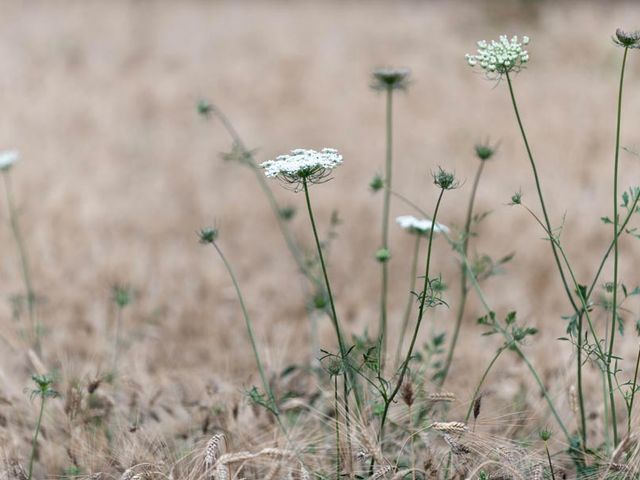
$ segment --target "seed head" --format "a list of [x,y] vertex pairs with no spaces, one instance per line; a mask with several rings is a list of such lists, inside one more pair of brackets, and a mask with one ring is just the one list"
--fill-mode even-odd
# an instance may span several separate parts
[[485,161],[491,158],[495,154],[497,150],[497,146],[493,146],[488,143],[480,143],[476,144],[474,148],[476,155],[481,161]]
[[410,233],[420,235],[427,235],[433,227],[435,233],[448,233],[450,229],[446,226],[437,222],[434,228],[433,223],[430,219],[419,219],[410,215],[396,217],[396,221],[400,226],[400,227]]
[[446,433],[463,433],[467,431],[467,427],[464,423],[460,422],[436,422],[429,425],[432,429]]
[[552,434],[550,430],[546,429],[542,429],[544,430],[540,431],[540,438],[545,442],[546,442],[550,439]]
[[410,70],[407,68],[380,68],[372,71],[372,82],[371,87],[376,90],[404,90],[409,86],[408,78],[410,75]]
[[483,40],[477,42],[477,53],[474,55],[466,54],[467,63],[472,67],[478,66],[485,71],[489,77],[500,78],[503,74],[520,71],[529,59],[529,55],[527,51],[522,48],[529,43],[529,37],[523,36],[520,42],[518,36],[514,36],[509,40],[506,35],[501,35],[498,41],[493,40],[489,42]]
[[518,192],[514,193],[511,198],[511,202],[510,205],[520,205],[521,203],[522,194],[519,190]]
[[623,31],[620,27],[615,31],[615,36],[612,37],[614,43],[625,48],[640,48],[640,31],[628,32]]
[[434,183],[444,190],[449,190],[457,188],[459,186],[459,182],[456,179],[454,174],[446,171],[439,167],[438,173],[433,174]]
[[391,252],[389,250],[385,248],[380,248],[382,249],[377,250],[375,255],[378,262],[383,263],[384,263],[390,260],[391,256]]
[[112,286],[112,298],[118,307],[123,308],[130,304],[133,299],[133,293],[131,288],[126,285],[116,284]]
[[337,150],[330,148],[325,148],[318,152],[318,151],[307,149],[298,149],[292,150],[290,154],[282,155],[278,156],[275,160],[271,160],[261,163],[259,166],[265,170],[265,175],[270,178],[278,178],[287,184],[293,185],[295,191],[298,191],[303,183],[323,183],[327,181],[333,169],[343,163],[343,157],[339,154]]
[[410,381],[405,381],[402,387],[401,393],[403,401],[406,405],[410,407],[414,402],[415,398],[415,394],[412,382]]
[[202,99],[198,101],[197,106],[197,110],[198,114],[202,116],[207,118],[210,117],[214,107],[210,103],[203,99]]
[[19,152],[16,150],[10,150],[8,151],[0,152],[0,171],[7,171],[19,160],[20,156]]
[[370,182],[369,185],[370,188],[374,193],[384,188],[384,181],[382,177],[378,174],[376,174]]
[[207,227],[200,230],[198,234],[201,244],[214,244],[218,236],[218,229]]

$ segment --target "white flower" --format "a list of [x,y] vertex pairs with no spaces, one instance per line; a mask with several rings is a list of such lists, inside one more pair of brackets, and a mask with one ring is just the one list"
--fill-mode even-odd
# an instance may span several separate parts
[[6,151],[0,152],[0,171],[7,171],[19,160],[20,156],[18,150],[10,150]]
[[[426,234],[431,230],[433,223],[431,220],[425,219],[419,219],[410,215],[406,215],[404,216],[400,216],[396,218],[396,222],[400,225],[400,227],[412,233],[421,234]],[[448,233],[450,229],[446,226],[436,222],[434,230],[434,233]]]
[[318,152],[318,151],[307,149],[298,149],[292,150],[290,154],[278,156],[275,160],[266,161],[260,164],[260,167],[264,169],[266,177],[275,178],[279,178],[290,184],[299,185],[304,182],[311,183],[320,183],[330,175],[331,171],[343,162],[343,157],[339,154],[337,150],[330,148],[325,148]]
[[466,54],[465,57],[472,68],[478,65],[490,75],[495,75],[499,76],[512,71],[519,71],[524,64],[528,62],[529,58],[528,52],[522,48],[529,43],[529,37],[523,36],[521,42],[516,35],[509,40],[506,35],[501,35],[498,41],[492,40],[491,42],[481,41],[477,42],[477,55]]

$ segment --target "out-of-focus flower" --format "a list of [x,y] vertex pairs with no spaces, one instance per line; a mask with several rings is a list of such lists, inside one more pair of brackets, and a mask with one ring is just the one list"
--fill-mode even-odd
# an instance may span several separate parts
[[0,171],[7,171],[19,160],[20,156],[18,150],[10,150],[6,151],[0,152]]
[[618,28],[615,33],[613,40],[617,45],[627,48],[640,48],[640,31],[628,32],[623,31],[621,28]]
[[464,55],[469,65],[472,67],[478,66],[487,72],[487,74],[500,76],[511,71],[519,71],[522,67],[529,59],[529,53],[522,48],[529,43],[529,37],[523,36],[520,42],[518,36],[514,36],[509,40],[506,35],[501,35],[498,41],[493,40],[489,42],[483,40],[477,42],[477,52],[475,55],[469,54]]
[[[410,215],[396,217],[396,221],[400,226],[400,227],[409,232],[414,234],[423,235],[429,233],[434,223],[428,219],[419,219]],[[450,229],[446,226],[437,222],[434,228],[434,233],[448,233]]]
[[407,68],[380,68],[373,71],[372,74],[373,79],[372,82],[371,87],[376,90],[403,90],[407,88],[409,83],[408,78],[410,75],[410,70]]
[[330,148],[325,148],[319,152],[311,149],[298,149],[292,150],[290,154],[280,155],[274,160],[265,161],[259,165],[265,170],[265,175],[270,178],[278,178],[288,184],[294,185],[296,190],[303,183],[321,183],[327,180],[333,169],[343,163],[343,157],[339,154],[337,150]]

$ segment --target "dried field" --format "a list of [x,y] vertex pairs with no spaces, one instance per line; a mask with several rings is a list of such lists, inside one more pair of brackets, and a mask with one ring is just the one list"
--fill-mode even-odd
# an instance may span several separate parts
[[[444,1],[440,2],[289,2],[115,1],[0,2],[0,146],[19,149],[23,157],[12,173],[38,300],[37,312],[46,329],[39,367],[22,335],[26,319],[16,320],[9,298],[22,292],[20,265],[3,198],[0,202],[0,392],[0,453],[26,463],[38,403],[28,401],[32,373],[39,368],[58,373],[63,397],[47,409],[34,479],[58,475],[75,462],[84,472],[121,471],[140,459],[143,439],[162,438],[173,456],[206,437],[212,407],[236,403],[244,390],[258,381],[234,290],[215,252],[198,244],[196,230],[213,223],[220,228],[220,243],[237,271],[270,373],[312,357],[300,278],[251,171],[218,158],[232,145],[221,124],[198,117],[194,105],[205,97],[223,109],[260,162],[297,147],[337,147],[346,160],[331,182],[312,191],[321,230],[326,231],[332,210],[338,210],[342,221],[330,255],[330,272],[343,320],[351,332],[377,331],[379,268],[374,257],[379,241],[381,194],[373,195],[367,184],[384,163],[384,96],[369,89],[371,68],[388,65],[410,67],[412,84],[395,102],[395,188],[430,212],[437,194],[430,175],[439,165],[454,170],[464,185],[446,197],[440,219],[449,226],[461,227],[476,163],[472,145],[486,138],[501,142],[498,155],[488,164],[478,195],[478,211],[492,210],[471,250],[498,256],[516,252],[506,272],[483,285],[492,307],[502,316],[511,309],[541,331],[526,348],[565,417],[572,418],[568,392],[576,377],[570,345],[555,341],[567,328],[560,316],[571,313],[542,231],[523,210],[506,205],[516,190],[536,212],[540,206],[504,84],[492,85],[463,61],[478,39],[513,33],[530,35],[531,64],[514,81],[554,223],[558,227],[566,213],[562,238],[580,279],[590,280],[612,233],[599,219],[610,214],[611,166],[614,151],[615,103],[620,54],[609,39],[617,26],[640,26],[640,4],[633,2]],[[113,405],[116,437],[89,445],[65,414],[70,384],[98,379],[110,366],[115,313],[110,291],[113,283],[129,283],[136,292],[134,304],[125,311],[120,389],[104,386],[104,401]],[[515,422],[513,412],[540,419],[524,430],[549,421],[547,409],[524,366],[514,355],[504,355],[488,380],[485,423],[499,431]],[[457,393],[463,408],[497,344],[474,324],[483,311],[472,294],[447,390]],[[392,250],[390,299],[391,345],[395,345],[398,326],[406,300],[411,238],[392,225]],[[640,57],[630,54],[621,144],[638,151]],[[272,183],[279,200],[298,209],[292,228],[310,252],[313,247],[302,197]],[[621,276],[630,287],[638,284],[637,241],[623,239]],[[458,273],[458,261],[444,241],[436,241],[434,267],[446,281]],[[620,351],[635,359],[637,304],[629,302],[628,333],[620,343]],[[623,151],[621,189],[633,185],[640,173],[640,159]],[[426,323],[422,336],[451,327],[455,310],[439,309]],[[269,441],[258,431],[233,432],[235,446]],[[334,336],[328,319],[320,323],[322,345],[333,346]],[[589,415],[602,415],[599,395],[586,398]],[[587,391],[601,391],[598,375],[590,368]],[[452,280],[446,299],[455,306],[458,283]],[[394,199],[392,216],[413,212]],[[603,438],[596,421],[592,438]]]

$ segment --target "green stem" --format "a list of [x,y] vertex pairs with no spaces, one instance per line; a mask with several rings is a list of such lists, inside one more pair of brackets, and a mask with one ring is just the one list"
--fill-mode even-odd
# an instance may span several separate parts
[[[536,166],[519,112],[514,93],[511,80],[508,72],[505,73],[509,89],[510,96],[516,117],[525,146],[526,150],[534,176],[537,191],[547,230],[552,233],[551,223],[547,211]],[[556,265],[560,274],[565,291],[576,313],[580,313],[567,282],[555,245],[552,241],[551,243],[552,250]]]
[[609,395],[610,399],[614,445],[618,444],[617,426],[615,400],[611,378],[612,374],[611,367],[617,323],[617,301],[618,279],[619,254],[618,237],[618,189],[619,157],[621,122],[623,86],[626,61],[629,47],[625,47],[624,52],[621,70],[618,95],[614,167],[613,196],[613,204],[614,208],[613,217],[614,239],[614,256],[613,279],[612,318],[607,362],[608,370]]
[[545,440],[545,448],[547,456],[551,474],[552,480],[555,480],[554,468],[553,467],[550,454],[547,443]]
[[[393,89],[388,87],[386,99],[386,148],[385,183],[382,222],[382,249],[389,250],[388,236],[392,181],[392,143],[393,139],[392,120],[392,109]],[[387,311],[389,258],[381,262],[382,268],[382,283],[380,305],[380,314],[379,337],[378,341],[380,348],[379,354],[381,371],[384,369],[387,339]]]
[[31,279],[28,257],[24,240],[19,227],[17,210],[15,206],[13,192],[10,179],[10,172],[6,170],[3,175],[5,186],[5,190],[12,231],[17,245],[20,257],[24,284],[25,284],[26,298],[29,318],[34,338],[34,347],[38,353],[40,350],[40,328],[35,317],[35,295]]
[[639,345],[636,361],[631,392],[631,398],[629,404],[628,410],[627,431],[627,435],[630,435],[632,413],[637,386],[637,380],[640,364],[640,347]]
[[401,331],[395,357],[395,368],[397,369],[399,365],[400,357],[407,329],[412,306],[415,300],[414,298],[414,294],[417,276],[417,266],[418,262],[420,241],[422,236],[420,234],[416,234],[416,238],[414,248],[411,266],[409,294],[403,317],[403,321],[401,327]]
[[[439,381],[440,386],[444,385],[451,366],[461,327],[465,309],[468,294],[467,271],[465,265],[461,265],[461,282],[460,286],[461,296],[452,338],[445,361],[445,365],[440,376]],[[467,257],[471,226],[476,195],[480,179],[486,162],[481,160],[475,176],[466,216],[465,226],[463,231],[462,254],[465,258]]]
[[474,391],[470,404],[465,417],[464,424],[468,423],[470,416],[472,412],[475,401],[477,399],[479,392],[487,377],[490,371],[491,370],[501,354],[505,350],[501,346],[496,352],[494,356],[484,372]]
[[[417,321],[409,348],[401,369],[401,373],[395,386],[391,393],[385,402],[385,405],[381,419],[379,434],[379,441],[382,445],[385,424],[389,408],[401,388],[415,345],[420,327],[424,316],[426,298],[429,285],[429,278],[432,249],[433,242],[434,228],[431,228],[429,236],[427,257],[426,261],[424,283],[420,300],[420,306]],[[436,221],[438,212],[445,189],[441,189],[434,211],[432,223],[433,226],[437,225]]]
[[[336,334],[342,361],[346,364],[344,370],[344,381],[349,382],[350,365],[347,356],[347,352],[343,338],[339,322],[329,279],[323,254],[311,205],[307,179],[303,179],[303,188],[305,195],[306,204],[320,262],[322,270],[326,289],[330,304],[331,312],[330,318],[331,318]],[[358,389],[355,384],[355,380],[352,376],[352,385],[357,405],[360,407],[361,405]],[[344,398],[345,404],[348,404],[348,398]]]
[[279,410],[270,385],[267,379],[257,347],[253,330],[252,323],[247,310],[239,284],[232,268],[230,264],[216,242],[213,242],[213,245],[224,264],[225,267],[233,283],[244,318],[246,327],[256,362],[263,385],[263,387],[269,398],[274,410],[274,414],[279,418]]
[[340,441],[339,412],[338,393],[338,378],[336,375],[334,378],[334,390],[335,420],[336,442],[336,479],[340,479],[341,469],[341,464]]
[[32,442],[32,446],[29,464],[28,475],[28,480],[32,480],[33,465],[36,452],[37,445],[37,441],[41,425],[43,414],[45,402],[45,398],[43,395],[41,398],[41,405]]

